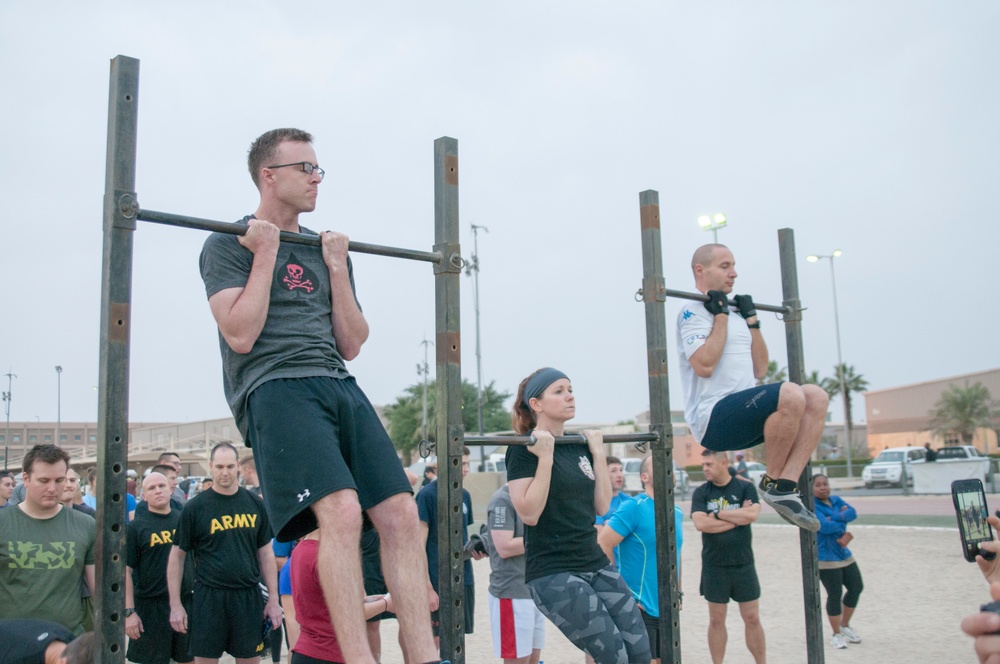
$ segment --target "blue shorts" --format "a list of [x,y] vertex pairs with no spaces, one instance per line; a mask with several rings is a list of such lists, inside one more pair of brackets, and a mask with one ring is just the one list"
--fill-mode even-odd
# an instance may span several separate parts
[[713,407],[706,432],[701,442],[702,446],[717,452],[746,449],[764,443],[764,425],[768,417],[777,410],[779,394],[782,383],[772,383],[734,393],[723,398]]
[[264,501],[272,528],[279,541],[286,542],[305,535],[318,527],[311,505],[323,497],[339,490],[356,490],[361,509],[366,510],[397,494],[410,492],[410,486],[393,445],[374,409],[353,378],[312,377],[270,380],[258,386],[248,397],[248,424]]

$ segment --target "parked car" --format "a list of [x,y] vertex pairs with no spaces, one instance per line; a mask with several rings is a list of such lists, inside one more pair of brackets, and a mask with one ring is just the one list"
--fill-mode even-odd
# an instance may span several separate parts
[[983,481],[988,484],[990,480],[991,459],[973,446],[969,445],[953,445],[943,447],[936,451],[937,452],[936,461],[944,463],[968,461],[978,462],[981,466],[981,473]]
[[[634,495],[643,491],[640,478],[641,458],[627,458],[622,460],[624,480],[623,490],[628,493]],[[688,475],[686,471],[680,468],[674,462],[674,486],[675,494],[683,498],[686,494],[688,487]]]
[[986,458],[976,447],[969,445],[955,445],[953,446],[946,446],[936,450],[937,455],[936,460],[943,461],[959,459],[964,460]]
[[865,467],[862,473],[862,478],[866,488],[873,488],[879,484],[884,484],[902,487],[902,479],[904,462],[907,467],[906,473],[908,485],[912,485],[913,477],[909,466],[914,463],[923,463],[925,459],[925,448],[919,447],[906,446],[883,450],[874,461]]
[[758,486],[762,478],[766,472],[766,467],[764,464],[757,462],[747,462],[748,477],[753,483],[755,487]]

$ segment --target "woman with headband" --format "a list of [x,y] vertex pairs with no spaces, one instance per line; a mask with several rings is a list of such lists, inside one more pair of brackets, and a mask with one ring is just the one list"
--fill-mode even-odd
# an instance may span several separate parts
[[506,456],[509,491],[516,511],[525,524],[526,581],[537,607],[572,643],[591,656],[597,664],[649,663],[651,658],[649,641],[637,602],[598,544],[594,518],[607,512],[612,494],[601,431],[591,430],[582,433],[587,443],[555,444],[554,437],[564,435],[564,424],[575,416],[575,402],[570,381],[565,374],[551,367],[537,370],[520,383],[512,414],[512,426],[518,434],[532,434],[537,442],[530,446],[509,446]]

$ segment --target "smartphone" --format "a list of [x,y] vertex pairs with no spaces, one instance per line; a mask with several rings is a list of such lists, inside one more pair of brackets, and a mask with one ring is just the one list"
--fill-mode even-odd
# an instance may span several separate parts
[[997,554],[980,550],[979,545],[983,542],[994,540],[992,529],[987,520],[988,510],[983,485],[980,479],[953,480],[952,487],[952,493],[965,559],[970,562],[974,562],[978,553],[988,560],[993,560]]

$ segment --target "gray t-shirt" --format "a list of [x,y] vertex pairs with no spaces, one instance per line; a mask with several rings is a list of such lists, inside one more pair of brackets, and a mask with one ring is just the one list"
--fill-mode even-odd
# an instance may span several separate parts
[[[530,599],[531,595],[525,583],[525,555],[521,555],[503,559],[496,550],[495,546],[489,546],[491,569],[489,591],[492,596],[503,599]],[[524,538],[524,524],[516,513],[510,495],[508,486],[505,484],[493,494],[488,504],[487,527],[490,533],[499,530],[513,531],[513,538]]]
[[[343,378],[350,376],[333,337],[331,316],[332,308],[329,273],[319,247],[282,242],[278,249],[266,322],[252,350],[246,354],[236,353],[219,333],[223,367],[225,395],[245,441],[249,443],[246,410],[246,399],[258,385],[273,379],[324,376]],[[235,235],[214,233],[206,239],[200,258],[200,268],[208,298],[225,289],[245,287],[252,267],[254,254],[242,246]],[[348,257],[348,267],[352,290],[354,286],[352,263]],[[316,235],[313,231],[300,226],[300,233]],[[245,224],[253,216],[247,216],[238,223]]]

